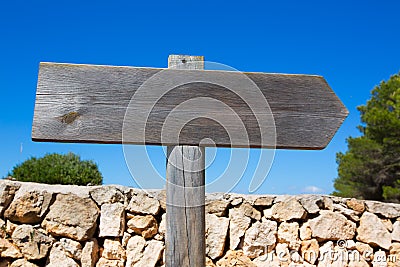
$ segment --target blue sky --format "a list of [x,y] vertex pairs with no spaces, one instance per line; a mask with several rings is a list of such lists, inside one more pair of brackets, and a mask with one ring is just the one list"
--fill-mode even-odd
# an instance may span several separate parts
[[[30,139],[39,61],[157,67],[166,67],[169,54],[205,55],[206,60],[225,64],[241,71],[317,74],[324,76],[333,89],[349,110],[350,114],[328,147],[321,151],[298,151],[280,150],[276,152],[275,159],[268,177],[256,193],[292,194],[312,192],[329,193],[333,192],[333,180],[337,175],[335,153],[346,150],[345,137],[358,135],[359,115],[355,107],[366,102],[373,87],[400,70],[400,21],[398,17],[400,1],[168,1],[74,1],[1,1],[0,6],[0,89],[2,99],[0,107],[0,176],[5,176],[13,166],[32,156],[41,156],[49,152],[76,152],[84,159],[91,159],[97,162],[104,176],[104,183],[136,186],[125,163],[122,146],[48,143],[34,143]],[[153,178],[140,162],[131,162],[136,174],[155,188],[163,188],[163,181]],[[213,180],[223,168],[229,151],[219,150],[219,156],[207,172],[207,180]],[[165,168],[165,160],[161,148],[149,147],[149,154],[158,170],[162,173]],[[250,169],[232,191],[246,193],[252,176]],[[225,191],[229,189],[221,185],[216,191]],[[252,151],[251,156],[257,155],[258,151]]]

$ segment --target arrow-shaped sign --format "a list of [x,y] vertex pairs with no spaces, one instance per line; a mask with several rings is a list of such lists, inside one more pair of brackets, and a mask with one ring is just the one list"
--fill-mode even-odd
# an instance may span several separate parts
[[191,145],[231,147],[249,147],[262,148],[269,147],[299,149],[322,149],[327,145],[349,112],[346,109],[322,76],[257,73],[246,73],[227,71],[187,70],[67,64],[50,63],[40,63],[32,136],[35,141],[81,142],[98,143],[120,143],[170,145],[182,144]]

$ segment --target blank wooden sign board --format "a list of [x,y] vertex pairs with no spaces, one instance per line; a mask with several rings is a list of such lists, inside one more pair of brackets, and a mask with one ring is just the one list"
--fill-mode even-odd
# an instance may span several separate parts
[[165,262],[167,267],[184,266],[205,266],[205,241],[204,176],[205,146],[232,147],[303,149],[324,149],[349,113],[321,76],[259,73],[242,73],[230,71],[214,71],[204,70],[204,59],[200,56],[171,55],[168,61],[169,69],[47,63],[41,63],[40,67],[32,132],[33,141],[136,144],[167,145],[167,222]]

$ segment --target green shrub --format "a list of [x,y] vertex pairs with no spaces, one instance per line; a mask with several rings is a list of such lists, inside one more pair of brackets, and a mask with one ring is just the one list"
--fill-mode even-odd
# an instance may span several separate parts
[[16,165],[8,175],[19,181],[53,184],[64,184],[85,185],[89,184],[96,185],[102,184],[102,176],[98,169],[98,167],[93,161],[87,160],[81,160],[79,156],[72,153],[64,154],[66,155],[54,153],[52,154],[47,154],[41,158],[32,157],[20,164]]

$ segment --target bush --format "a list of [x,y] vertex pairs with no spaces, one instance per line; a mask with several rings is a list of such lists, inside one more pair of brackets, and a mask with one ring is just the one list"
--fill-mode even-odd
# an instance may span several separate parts
[[51,154],[47,154],[41,158],[32,157],[20,164],[16,165],[8,175],[19,181],[53,184],[64,184],[85,185],[89,184],[96,185],[102,184],[102,176],[98,169],[98,166],[93,161],[87,160],[81,160],[79,156],[72,153],[65,154],[65,155],[55,153]]

